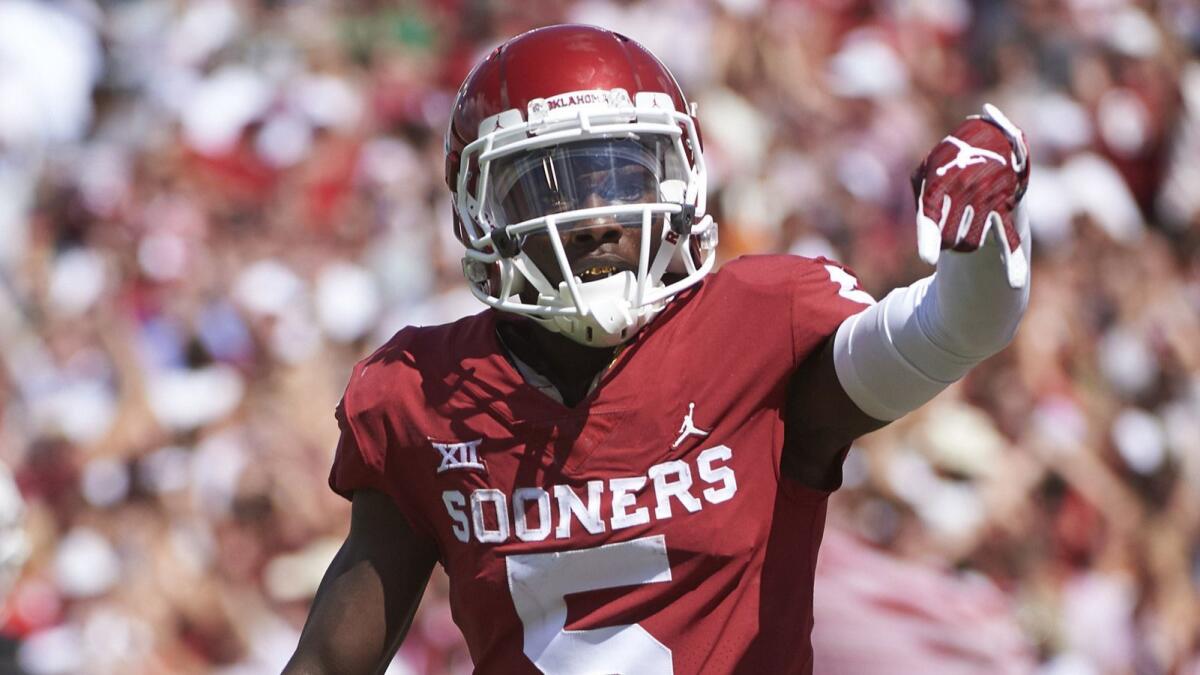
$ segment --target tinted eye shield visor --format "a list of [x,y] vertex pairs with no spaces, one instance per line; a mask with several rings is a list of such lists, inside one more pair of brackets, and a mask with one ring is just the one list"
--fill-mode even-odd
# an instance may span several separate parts
[[[640,225],[641,218],[629,219],[633,214],[641,214],[643,205],[682,200],[682,195],[663,195],[663,181],[682,182],[683,169],[671,160],[670,140],[659,137],[641,138],[631,135],[627,138],[591,140],[551,146],[507,157],[497,158],[490,168],[491,189],[488,200],[489,211],[495,227],[506,227],[561,214],[572,213],[570,218],[554,218],[559,230],[595,226],[598,209],[623,224]],[[510,234],[519,236],[525,228],[508,228]],[[621,206],[637,206],[626,214],[622,214]]]

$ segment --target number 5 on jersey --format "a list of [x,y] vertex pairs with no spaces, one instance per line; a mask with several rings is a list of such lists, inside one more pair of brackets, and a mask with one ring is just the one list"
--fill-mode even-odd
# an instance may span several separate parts
[[514,605],[524,627],[524,652],[542,672],[551,675],[577,675],[600,673],[638,673],[650,675],[669,675],[674,672],[671,651],[637,624],[612,626],[585,630],[565,630],[567,611],[565,595],[615,587],[668,582],[671,576],[664,535],[656,535],[592,548],[548,553],[513,555],[506,557],[507,578]]

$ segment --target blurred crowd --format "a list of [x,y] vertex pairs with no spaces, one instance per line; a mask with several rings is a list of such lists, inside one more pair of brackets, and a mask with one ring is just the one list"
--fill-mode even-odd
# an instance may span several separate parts
[[[332,412],[354,362],[404,325],[439,323],[483,308],[465,290],[443,176],[442,135],[456,88],[474,62],[501,41],[531,27],[562,21],[599,24],[639,39],[668,64],[699,108],[724,259],[767,250],[829,256],[849,264],[876,297],[930,272],[917,260],[909,173],[928,149],[985,100],[997,104],[1028,133],[1035,163],[1028,201],[1036,239],[1031,305],[1015,344],[918,413],[860,441],[847,458],[846,483],[830,505],[833,533],[913,564],[1000,590],[1035,671],[1048,675],[1200,673],[1200,8],[1193,0],[428,0],[290,2],[286,0],[3,0],[0,13],[0,451],[26,507],[0,494],[0,524],[24,537],[25,566],[13,581],[3,608],[0,671],[32,673],[277,673],[293,650],[316,584],[348,528],[348,505],[325,487],[337,431]],[[444,577],[438,571],[391,673],[469,673],[470,661],[450,617]],[[818,656],[823,595],[847,586],[818,581]]]

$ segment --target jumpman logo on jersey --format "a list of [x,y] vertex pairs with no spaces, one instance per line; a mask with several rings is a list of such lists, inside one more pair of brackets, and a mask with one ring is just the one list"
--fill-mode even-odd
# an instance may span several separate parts
[[1007,165],[1005,158],[999,154],[985,149],[972,146],[951,135],[942,140],[948,141],[959,148],[958,154],[952,161],[938,168],[935,173],[940,177],[945,175],[950,168],[966,168],[972,165],[984,163],[988,160],[994,160],[1003,165]]
[[709,431],[702,430],[695,426],[693,418],[695,403],[691,402],[689,405],[689,410],[680,428],[680,434],[672,446],[677,447],[689,436],[697,436],[704,437],[708,435]]

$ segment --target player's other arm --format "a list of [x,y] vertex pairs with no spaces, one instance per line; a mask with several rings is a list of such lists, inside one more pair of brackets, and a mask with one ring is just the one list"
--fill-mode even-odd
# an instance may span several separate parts
[[295,653],[283,671],[286,675],[383,673],[409,628],[437,557],[435,545],[412,530],[392,500],[384,494],[371,490],[359,490],[354,493],[350,531],[343,545],[327,570],[316,594]]
[[1029,176],[1028,152],[1022,133],[996,108],[986,105],[984,115],[969,118],[934,148],[916,172],[913,181],[918,203],[918,249],[922,258],[938,267],[935,274],[893,291],[880,302],[845,320],[820,352],[800,366],[792,381],[786,449],[784,469],[810,487],[835,487],[840,479],[840,452],[855,438],[915,410],[1012,340],[1029,299],[1029,226],[1020,205]]

